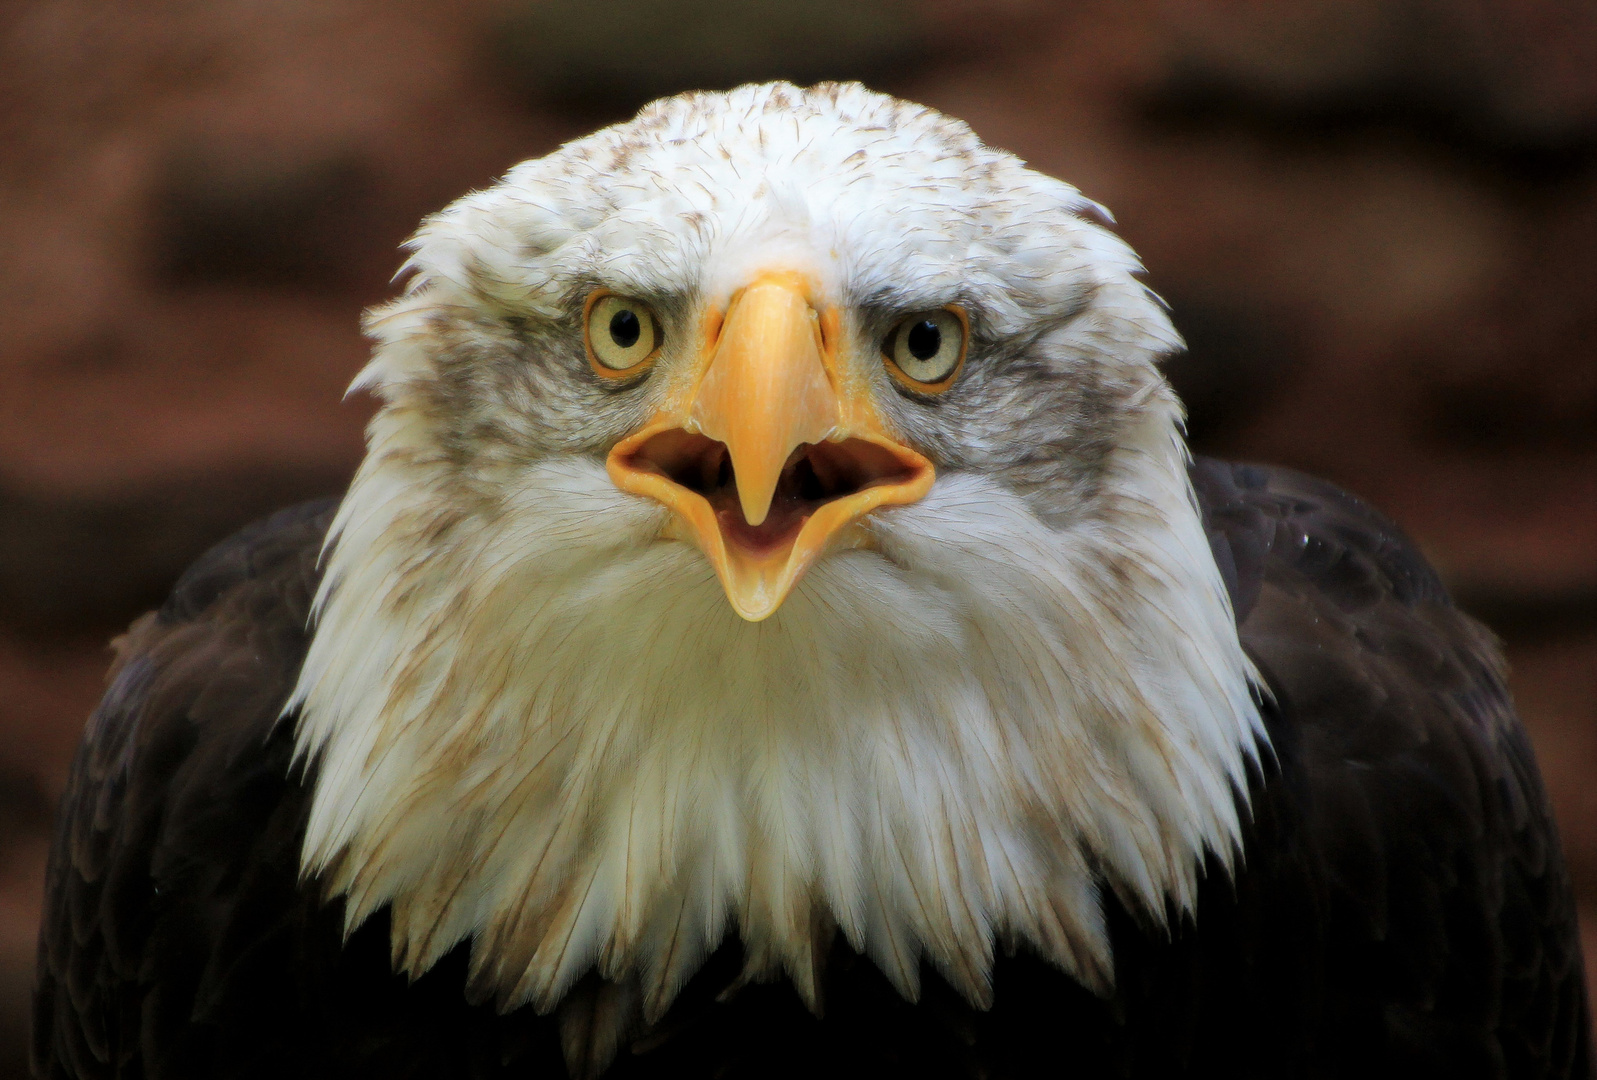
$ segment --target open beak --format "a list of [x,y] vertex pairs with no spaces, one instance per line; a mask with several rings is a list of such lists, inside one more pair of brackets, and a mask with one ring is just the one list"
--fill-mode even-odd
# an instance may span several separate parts
[[862,516],[879,506],[916,502],[930,489],[935,472],[929,460],[887,434],[864,385],[846,386],[836,362],[838,332],[835,311],[823,320],[811,304],[802,277],[767,273],[733,297],[718,333],[706,334],[707,362],[695,387],[613,448],[607,459],[608,474],[620,489],[653,498],[672,510],[683,531],[710,559],[734,609],[745,619],[759,622],[774,613],[806,570]]

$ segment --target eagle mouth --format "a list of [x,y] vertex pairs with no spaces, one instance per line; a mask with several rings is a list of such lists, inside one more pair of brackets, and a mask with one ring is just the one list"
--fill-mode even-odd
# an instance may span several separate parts
[[747,520],[739,494],[732,454],[725,443],[680,428],[657,432],[627,455],[626,464],[636,470],[653,473],[707,501],[726,546],[760,558],[789,550],[807,523],[821,507],[874,487],[906,483],[914,479],[915,466],[881,445],[858,438],[802,443],[793,449],[782,468],[764,520],[754,525]]
[[935,472],[932,462],[898,438],[875,409],[870,384],[842,366],[835,352],[841,331],[836,308],[818,312],[812,303],[813,285],[800,275],[774,271],[759,275],[730,299],[724,316],[712,310],[705,315],[699,368],[667,384],[654,417],[613,445],[605,461],[609,477],[620,490],[656,500],[672,513],[661,529],[660,539],[692,541],[710,561],[736,614],[753,623],[772,616],[805,572],[829,551],[862,544],[866,537],[856,523],[880,506],[911,504],[931,490]]

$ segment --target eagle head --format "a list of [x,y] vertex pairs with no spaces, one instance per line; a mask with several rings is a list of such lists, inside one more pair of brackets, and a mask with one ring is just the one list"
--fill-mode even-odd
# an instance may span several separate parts
[[1248,763],[1262,734],[1229,604],[1193,503],[1177,402],[1156,365],[1180,343],[1130,249],[1095,220],[1107,215],[1072,188],[979,141],[963,122],[856,86],[770,84],[677,96],[512,171],[429,219],[411,242],[405,293],[368,317],[375,356],[356,382],[383,402],[331,534],[310,649],[290,708],[314,787],[302,867],[343,898],[349,927],[390,906],[395,964],[415,975],[470,938],[474,984],[503,1003],[552,1008],[585,971],[634,988],[647,1016],[658,1016],[712,948],[735,933],[752,975],[784,975],[811,1001],[822,947],[838,932],[914,998],[924,959],[977,1004],[988,1002],[994,947],[1028,947],[1099,989],[1114,978],[1099,896],[1108,887],[1157,922],[1190,908],[1205,854],[1232,859]]

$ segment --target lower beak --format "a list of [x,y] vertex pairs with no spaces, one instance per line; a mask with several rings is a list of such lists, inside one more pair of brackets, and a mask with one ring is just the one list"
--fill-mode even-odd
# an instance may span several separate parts
[[733,299],[695,390],[614,446],[607,460],[608,474],[620,489],[653,498],[672,510],[682,535],[696,543],[712,563],[733,607],[745,620],[760,621],[774,613],[808,568],[864,515],[880,506],[916,502],[930,489],[935,473],[930,461],[885,433],[864,386],[840,393],[835,353],[837,333],[829,341],[799,279],[772,273],[755,281]]

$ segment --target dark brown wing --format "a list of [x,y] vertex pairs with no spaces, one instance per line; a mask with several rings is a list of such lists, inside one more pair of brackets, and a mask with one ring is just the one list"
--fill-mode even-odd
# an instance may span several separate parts
[[[39,1076],[169,1075],[204,1053],[205,1031],[194,1023],[203,998],[229,973],[213,968],[211,943],[238,925],[229,906],[259,884],[253,865],[274,863],[293,850],[299,807],[290,795],[284,749],[269,740],[303,655],[317,551],[331,508],[316,504],[278,515],[209,552],[184,576],[164,608],[140,619],[121,642],[108,693],[92,717],[64,794],[47,880],[35,1002],[34,1068]],[[271,926],[249,935],[269,942]]]
[[[1276,758],[1257,813],[1261,834],[1249,856],[1268,874],[1282,859],[1303,877],[1295,890],[1311,904],[1299,915],[1324,927],[1316,1040],[1327,1060],[1411,1065],[1415,1075],[1583,1076],[1590,1067],[1588,1017],[1575,912],[1558,839],[1527,738],[1511,706],[1500,649],[1484,629],[1454,607],[1431,569],[1389,519],[1329,484],[1290,471],[1199,460],[1192,473],[1218,563],[1234,598],[1241,638],[1275,697],[1265,712]],[[1259,849],[1270,829],[1276,832],[1274,853]]]

